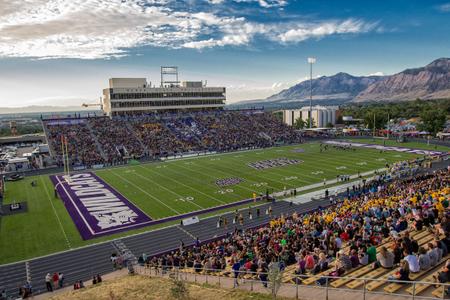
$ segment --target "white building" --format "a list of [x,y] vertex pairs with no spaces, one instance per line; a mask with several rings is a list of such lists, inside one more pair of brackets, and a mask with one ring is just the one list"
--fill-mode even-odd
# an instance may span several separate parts
[[[336,123],[336,114],[338,110],[338,107],[332,106],[325,107],[323,106],[313,106],[311,112],[312,116],[313,126],[320,128],[326,127],[327,124],[330,123],[334,126]],[[301,109],[291,110],[283,110],[283,121],[288,125],[293,126],[296,120],[300,118],[306,122],[309,116],[310,106],[306,107],[302,107]],[[308,123],[307,127],[310,125]]]
[[208,87],[201,81],[183,81],[185,82],[171,81],[169,85],[162,81],[161,87],[152,87],[145,78],[111,78],[109,81],[109,88],[103,90],[103,111],[110,116],[118,115],[162,111],[191,110],[198,110],[221,109],[225,106],[226,96],[226,91],[225,87]]

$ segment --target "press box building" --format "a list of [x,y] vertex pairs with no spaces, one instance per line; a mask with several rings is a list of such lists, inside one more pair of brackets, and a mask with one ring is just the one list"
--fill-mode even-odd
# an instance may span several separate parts
[[225,106],[226,96],[226,91],[225,87],[208,87],[201,81],[164,82],[158,87],[153,87],[147,82],[146,78],[111,78],[109,81],[109,88],[103,89],[103,99],[102,104],[104,113],[109,116],[165,111],[190,110],[200,110],[221,109]]

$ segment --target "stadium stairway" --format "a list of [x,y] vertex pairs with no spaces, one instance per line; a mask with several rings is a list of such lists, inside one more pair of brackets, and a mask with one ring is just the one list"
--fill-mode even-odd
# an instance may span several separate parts
[[86,126],[89,130],[89,133],[95,144],[97,149],[101,156],[105,161],[108,161],[108,157],[104,151],[102,146],[98,140],[96,134],[95,136],[94,131],[90,123],[88,122],[86,122]]
[[52,156],[50,157],[54,157],[56,156],[56,152],[53,148],[53,143],[49,142],[48,138],[49,136],[48,129],[45,123],[41,119],[41,123],[43,130],[47,145],[48,145],[50,155]]
[[123,122],[127,129],[130,133],[139,143],[144,150],[145,153],[149,153],[149,151],[148,147],[144,144],[142,140],[138,135],[129,122]]

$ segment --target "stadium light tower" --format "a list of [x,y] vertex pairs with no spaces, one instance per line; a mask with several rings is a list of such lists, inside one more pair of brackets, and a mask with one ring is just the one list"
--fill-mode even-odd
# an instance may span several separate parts
[[308,57],[308,60],[307,60],[310,65],[310,101],[309,118],[309,128],[312,128],[312,67],[315,62],[316,62],[316,58],[312,57]]

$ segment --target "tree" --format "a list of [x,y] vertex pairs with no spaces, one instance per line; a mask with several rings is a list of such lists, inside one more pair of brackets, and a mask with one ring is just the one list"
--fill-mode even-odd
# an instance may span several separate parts
[[445,111],[438,109],[425,109],[421,112],[420,116],[422,123],[421,125],[420,123],[419,129],[429,132],[434,135],[438,132],[442,130],[446,122],[447,116]]
[[269,265],[268,276],[269,281],[272,289],[272,299],[276,299],[277,295],[282,283],[283,273],[280,268],[280,264],[278,262],[274,262]]
[[[308,117],[305,121],[307,129],[308,127],[309,129],[310,120]],[[314,119],[312,119],[312,123],[311,124],[313,128],[316,127],[315,124]]]
[[181,279],[183,278],[174,278],[173,280],[173,284],[170,290],[171,292],[172,297],[176,299],[181,299],[181,300],[185,299],[189,299],[189,291],[187,286],[183,280]]
[[373,110],[368,110],[365,115],[364,118],[365,123],[369,129],[373,129],[374,127],[374,121],[375,123],[375,129],[381,129],[385,127],[387,123],[387,113],[380,109],[371,109]]
[[332,123],[330,122],[329,121],[326,125],[326,128],[333,128],[334,127]]
[[295,120],[294,124],[294,128],[299,129],[304,129],[307,125],[307,124],[303,119],[299,118]]

